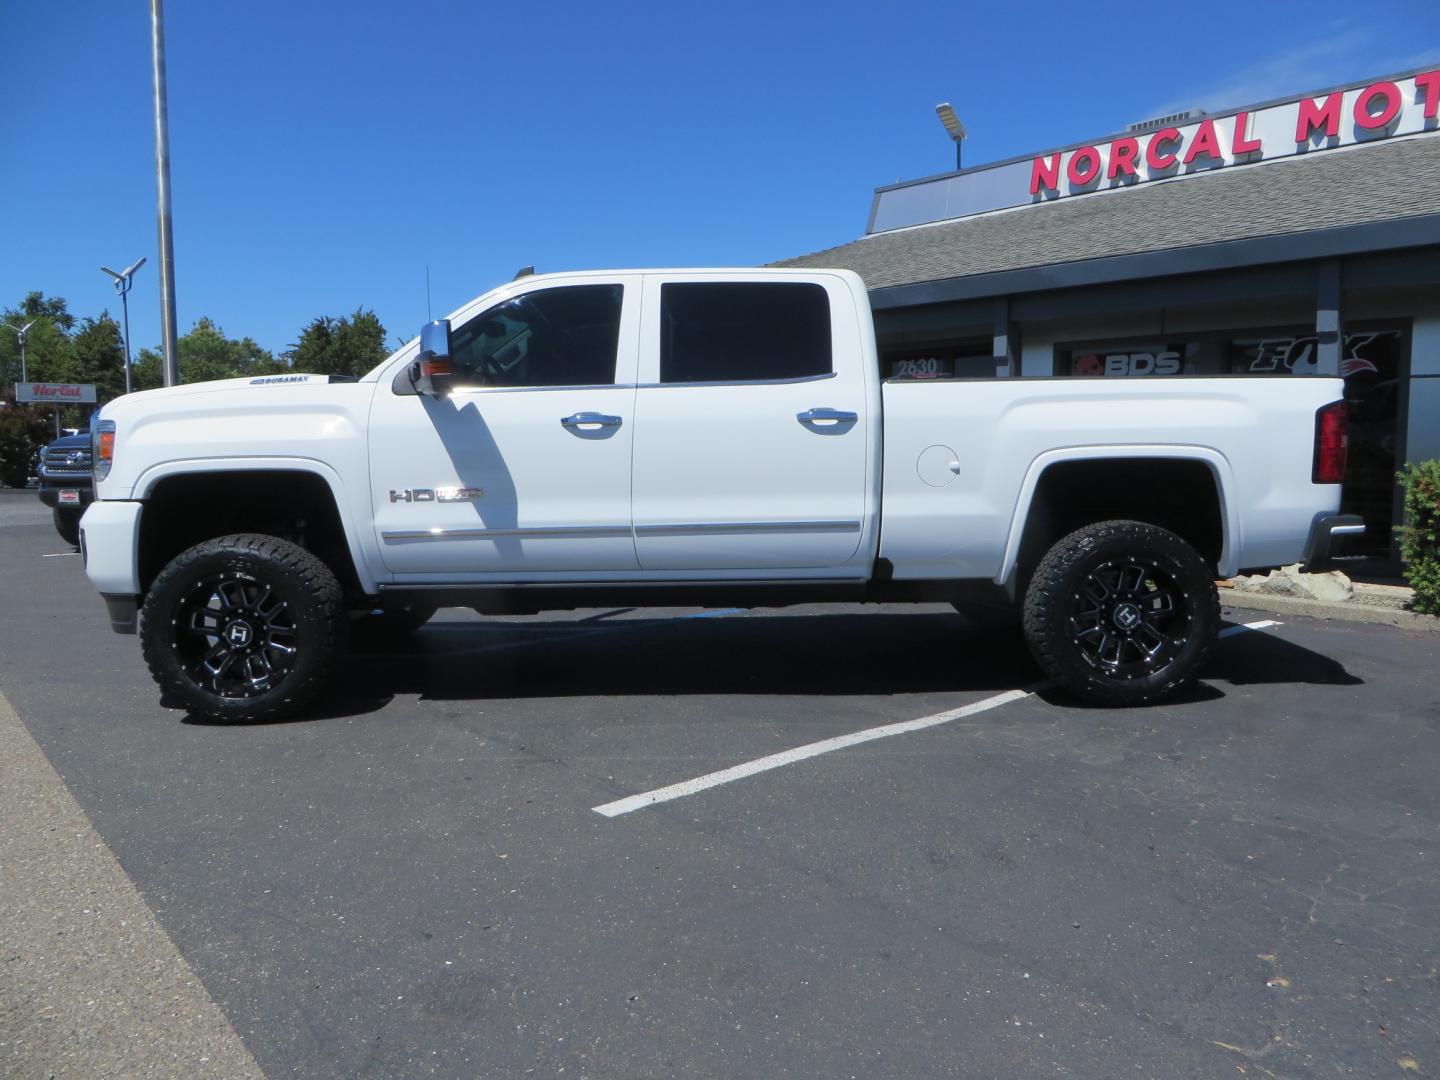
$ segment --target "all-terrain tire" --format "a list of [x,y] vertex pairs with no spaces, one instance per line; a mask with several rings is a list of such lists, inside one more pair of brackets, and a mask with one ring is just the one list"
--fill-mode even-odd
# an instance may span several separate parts
[[78,547],[80,542],[80,520],[83,513],[75,511],[55,508],[51,511],[54,528],[65,543],[73,547]]
[[235,534],[206,541],[181,553],[159,573],[140,611],[140,638],[145,661],[160,688],[180,701],[191,714],[219,721],[248,722],[276,719],[297,713],[329,684],[346,646],[348,623],[343,592],[335,574],[313,554],[291,542],[263,534]]
[[1188,542],[1161,527],[1135,521],[1115,520],[1088,525],[1060,539],[1041,560],[1027,589],[1024,608],[1024,632],[1034,658],[1045,673],[1077,697],[1106,706],[1134,706],[1159,702],[1191,681],[1205,661],[1218,632],[1220,617],[1219,601],[1210,566]]

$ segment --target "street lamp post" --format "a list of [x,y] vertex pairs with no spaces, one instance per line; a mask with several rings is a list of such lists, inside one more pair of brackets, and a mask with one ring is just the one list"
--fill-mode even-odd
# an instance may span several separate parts
[[152,63],[157,189],[157,206],[161,299],[161,320],[164,384],[169,386],[179,384],[177,329],[175,297],[173,236],[171,206],[170,164],[163,13],[162,0],[150,0],[152,39]]
[[35,325],[35,319],[21,327],[17,327],[7,322],[2,324],[16,333],[21,353],[22,369],[22,382],[28,382],[28,375],[26,361],[26,344],[28,331]]
[[962,149],[963,141],[967,136],[966,128],[959,119],[950,103],[946,102],[936,105],[936,113],[948,133],[955,143],[956,151],[956,171],[962,169]]
[[122,301],[125,358],[124,363],[125,393],[129,394],[132,390],[131,356],[128,325],[128,294],[133,284],[133,275],[146,261],[146,257],[143,257],[119,273],[103,265],[99,268],[114,279],[115,289]]

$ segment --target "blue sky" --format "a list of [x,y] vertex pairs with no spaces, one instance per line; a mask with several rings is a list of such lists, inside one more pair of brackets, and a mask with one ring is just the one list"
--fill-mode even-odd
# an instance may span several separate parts
[[[873,187],[946,170],[954,154],[932,108],[949,99],[969,126],[967,165],[1100,135],[1179,105],[1215,109],[1440,61],[1440,6],[1413,2],[1145,4],[668,3],[523,3],[168,0],[167,18],[178,313],[182,334],[200,315],[281,352],[312,317],[373,307],[394,339],[414,334],[426,316],[426,265],[437,317],[533,263],[540,271],[587,267],[756,264],[845,242],[862,234]],[[0,138],[0,304],[15,304],[30,288],[65,297],[84,315],[119,304],[99,268],[149,256],[130,299],[134,348],[159,342],[148,6],[143,0],[15,2],[7,5]]]

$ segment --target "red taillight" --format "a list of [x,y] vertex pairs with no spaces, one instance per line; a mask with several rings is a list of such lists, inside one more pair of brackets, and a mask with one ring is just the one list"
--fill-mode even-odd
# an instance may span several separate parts
[[1318,484],[1340,484],[1344,478],[1348,445],[1348,417],[1347,406],[1344,401],[1337,401],[1319,409],[1316,415],[1315,442],[1312,475],[1312,482]]

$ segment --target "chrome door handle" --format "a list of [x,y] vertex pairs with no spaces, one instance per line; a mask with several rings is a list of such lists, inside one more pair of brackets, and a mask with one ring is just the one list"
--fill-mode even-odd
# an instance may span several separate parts
[[577,412],[561,419],[561,424],[567,428],[576,428],[593,426],[604,427],[619,427],[622,423],[622,418],[618,416],[591,412]]
[[797,420],[802,423],[830,422],[835,423],[854,422],[858,420],[858,414],[854,412],[838,410],[825,407],[817,407],[797,414]]

